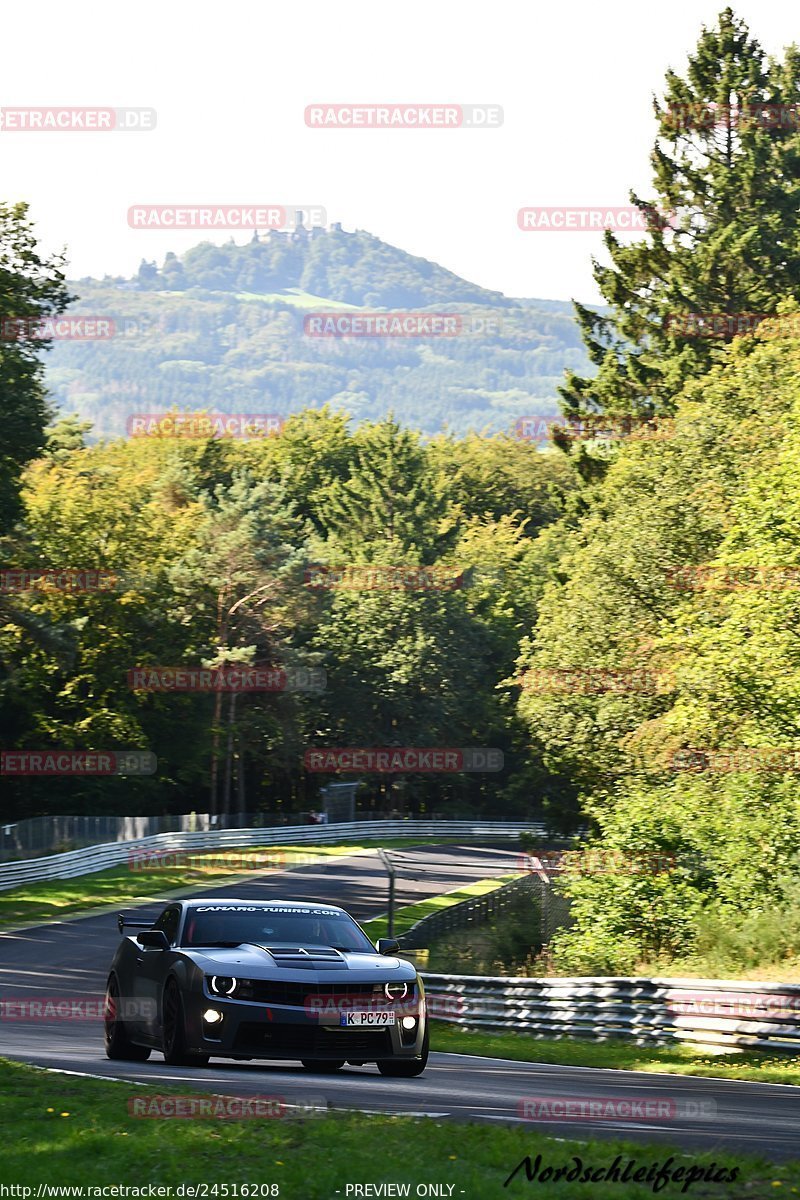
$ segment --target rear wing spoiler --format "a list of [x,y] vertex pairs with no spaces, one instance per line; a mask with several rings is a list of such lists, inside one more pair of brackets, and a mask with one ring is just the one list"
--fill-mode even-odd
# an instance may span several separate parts
[[143,921],[127,918],[123,913],[119,913],[117,917],[117,923],[120,934],[124,933],[125,927],[144,929],[152,929],[152,921]]

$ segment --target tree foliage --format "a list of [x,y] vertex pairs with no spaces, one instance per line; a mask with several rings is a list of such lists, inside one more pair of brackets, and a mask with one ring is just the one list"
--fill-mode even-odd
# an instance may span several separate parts
[[[565,414],[578,417],[588,412],[644,416],[670,413],[683,382],[706,372],[724,344],[738,334],[740,316],[774,314],[785,297],[796,295],[800,280],[800,241],[797,234],[800,205],[800,165],[796,113],[800,95],[800,53],[789,47],[781,61],[769,60],[744,23],[726,8],[713,28],[705,28],[682,76],[668,71],[662,100],[653,100],[659,131],[651,157],[654,190],[648,200],[631,193],[631,199],[651,227],[646,239],[625,244],[609,230],[603,235],[610,262],[595,261],[595,280],[611,311],[598,312],[578,303],[575,308],[589,357],[597,372],[589,376],[570,371],[561,392]],[[685,319],[727,314],[733,319],[713,333],[709,324]]]

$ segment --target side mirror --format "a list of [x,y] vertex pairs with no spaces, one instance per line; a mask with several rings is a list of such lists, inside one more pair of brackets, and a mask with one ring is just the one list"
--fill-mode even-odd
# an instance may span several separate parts
[[163,930],[147,930],[136,935],[135,939],[142,947],[163,950],[169,949],[169,942]]
[[387,955],[395,953],[399,948],[399,941],[394,938],[382,938],[377,941],[376,946],[378,954],[383,955]]

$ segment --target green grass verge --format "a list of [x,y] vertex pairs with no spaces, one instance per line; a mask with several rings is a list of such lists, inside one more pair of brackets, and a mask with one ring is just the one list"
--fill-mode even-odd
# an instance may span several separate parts
[[[395,935],[405,932],[418,921],[434,913],[458,903],[496,890],[504,884],[516,878],[517,875],[512,874],[496,878],[483,879],[452,891],[432,896],[422,901],[395,909],[394,930]],[[388,918],[380,917],[361,924],[372,940],[387,936],[388,926]]]
[[[281,1200],[345,1200],[347,1184],[409,1183],[411,1197],[420,1183],[453,1184],[453,1200],[488,1200],[518,1194],[572,1197],[582,1194],[598,1200],[624,1195],[626,1200],[653,1197],[652,1185],[600,1183],[579,1186],[571,1182],[529,1185],[521,1171],[506,1190],[502,1183],[526,1155],[542,1155],[541,1167],[572,1166],[572,1155],[597,1168],[610,1166],[617,1154],[641,1167],[665,1163],[673,1153],[672,1169],[699,1166],[739,1170],[732,1184],[698,1183],[687,1193],[701,1198],[782,1195],[800,1188],[800,1162],[772,1166],[763,1159],[718,1151],[712,1155],[616,1141],[570,1141],[545,1137],[535,1129],[488,1124],[452,1125],[430,1119],[340,1114],[303,1119],[138,1118],[129,1113],[129,1101],[200,1093],[200,1088],[154,1088],[47,1072],[0,1060],[0,1121],[4,1134],[0,1181],[35,1188],[37,1184],[99,1186],[118,1184],[146,1189],[149,1185],[208,1184],[208,1197],[242,1195],[242,1185],[261,1185],[249,1196],[268,1196],[270,1184],[277,1184]],[[660,1192],[666,1197],[682,1194],[680,1181]],[[364,1080],[364,1107],[371,1105],[369,1080]],[[262,1095],[270,1094],[269,1076],[265,1074]],[[324,1097],[325,1079],[319,1076],[318,1096]]]
[[118,865],[103,871],[65,880],[54,880],[0,892],[0,926],[9,927],[18,924],[59,919],[97,907],[109,905],[124,905],[158,898],[172,891],[227,882],[251,871],[261,872],[301,864],[305,858],[347,854],[363,848],[359,845],[342,847],[264,846],[185,853],[163,851],[163,859],[140,860],[139,867]]
[[[226,848],[205,852],[188,852],[186,860],[170,866],[170,854],[165,849],[166,865],[152,866],[153,859],[144,867],[136,869],[123,865],[69,879],[39,883],[0,892],[0,928],[12,929],[17,926],[66,918],[102,906],[126,905],[159,899],[178,890],[227,884],[234,878],[246,876],[248,872],[269,869],[271,855],[275,870],[300,864],[311,855],[321,858],[345,855],[376,847],[399,848],[422,844],[420,838],[395,838],[371,842],[364,838],[358,845],[348,844],[259,846],[247,848]],[[460,843],[457,839],[435,839],[437,844]]]
[[560,1065],[670,1073],[774,1083],[800,1085],[800,1056],[781,1057],[757,1052],[718,1055],[686,1046],[652,1047],[640,1046],[622,1039],[597,1042],[582,1039],[544,1040],[517,1033],[490,1033],[461,1029],[436,1020],[431,1025],[432,1050]]

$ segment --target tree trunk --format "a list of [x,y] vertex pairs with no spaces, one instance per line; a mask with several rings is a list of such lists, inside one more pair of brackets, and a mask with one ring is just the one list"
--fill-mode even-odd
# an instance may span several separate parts
[[222,692],[217,692],[215,699],[215,705],[213,722],[210,789],[211,793],[210,804],[210,815],[218,815],[218,787],[219,765],[219,733],[222,709]]
[[244,826],[246,815],[246,804],[245,789],[246,785],[245,776],[245,764],[244,747],[242,739],[240,734],[238,746],[238,752],[236,762],[236,770],[238,805],[241,826]]
[[228,724],[225,771],[223,811],[226,817],[231,813],[231,793],[233,750],[236,704],[238,693],[234,692],[230,698],[228,714]]
[[[215,699],[212,740],[211,781],[211,792],[210,811],[212,815],[217,815],[219,809],[218,802],[219,780],[219,754],[220,730],[222,714],[222,691],[217,691]],[[225,589],[219,589],[217,596],[217,623],[218,647],[227,646],[227,615],[224,607],[227,602]]]

